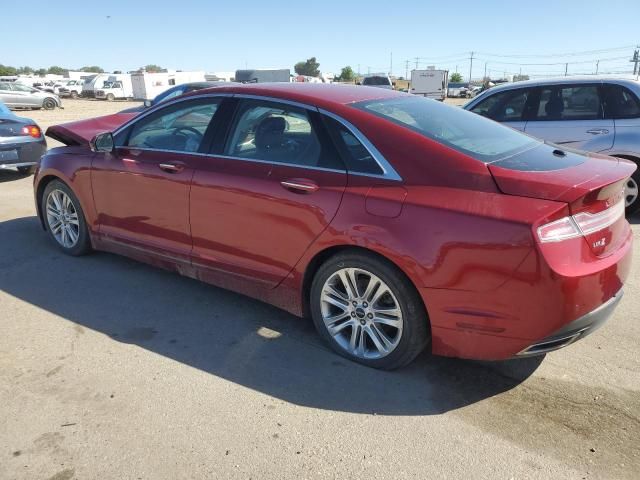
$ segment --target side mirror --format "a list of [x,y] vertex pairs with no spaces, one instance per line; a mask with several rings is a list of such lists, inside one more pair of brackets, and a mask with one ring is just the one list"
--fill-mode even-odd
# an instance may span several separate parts
[[104,132],[96,135],[90,142],[90,147],[93,152],[113,152],[114,148],[114,143],[113,136],[111,132]]
[[148,108],[152,106],[152,101],[147,99],[148,100],[144,100],[143,105],[146,108]]

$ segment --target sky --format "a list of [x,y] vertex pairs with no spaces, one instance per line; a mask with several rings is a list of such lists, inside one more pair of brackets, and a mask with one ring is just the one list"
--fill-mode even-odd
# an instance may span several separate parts
[[[108,71],[118,70],[127,71],[149,64],[180,70],[231,71],[244,68],[292,68],[296,62],[315,56],[319,62],[321,71],[338,73],[347,64],[360,73],[390,71],[400,77],[415,67],[424,68],[429,65],[460,72],[466,79],[469,73],[471,52],[474,51],[473,78],[482,78],[485,67],[492,76],[511,73],[539,75],[565,72],[564,62],[569,62],[568,73],[593,73],[600,58],[599,72],[632,70],[631,58],[635,46],[640,44],[640,0],[478,1],[421,1],[299,0],[295,1],[263,0],[218,1],[212,0],[114,0],[65,4],[48,0],[31,0],[27,3],[1,0],[0,22],[3,39],[17,37],[11,48],[0,49],[0,64],[15,66],[48,67],[52,65],[74,68],[86,65],[98,65]],[[567,55],[586,51],[595,53]]]

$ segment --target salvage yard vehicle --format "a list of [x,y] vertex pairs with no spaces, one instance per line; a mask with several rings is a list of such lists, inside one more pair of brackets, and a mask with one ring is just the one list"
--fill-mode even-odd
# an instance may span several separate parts
[[84,80],[70,80],[63,86],[59,87],[59,95],[62,97],[70,97],[74,99],[81,96],[84,82]]
[[34,173],[40,159],[46,151],[46,140],[40,128],[33,120],[17,116],[8,109],[4,104],[0,101],[0,169],[15,168],[21,173],[26,174]]
[[102,87],[95,91],[95,98],[109,101],[113,101],[119,99],[133,99],[133,90],[131,76],[127,75],[118,80],[108,81],[104,82]]
[[0,82],[0,99],[8,108],[42,109],[51,110],[62,106],[60,98],[57,95],[47,92],[15,82]]
[[632,231],[624,216],[623,186],[637,167],[624,159],[581,153],[545,143],[462,109],[412,95],[382,89],[302,83],[298,84],[234,85],[202,90],[161,103],[105,133],[110,117],[51,127],[47,134],[69,145],[45,154],[33,185],[38,215],[51,241],[69,255],[83,255],[94,249],[117,253],[260,299],[300,316],[310,314],[321,337],[340,355],[372,367],[391,369],[410,363],[427,345],[434,354],[487,360],[538,355],[569,345],[602,325],[618,304],[631,264]]
[[[630,160],[640,166],[640,82],[624,79],[595,79],[591,77],[564,77],[554,79],[525,81],[500,85],[484,92],[465,105],[465,109],[503,123],[536,137],[562,146],[600,153]],[[625,204],[627,214],[632,214],[640,208],[640,171],[636,170],[626,183]]]
[[449,85],[448,78],[448,70],[442,70],[428,69],[426,70],[412,70],[411,75],[411,84],[409,92],[412,94],[442,101],[446,99],[448,92]]
[[363,86],[367,86],[388,89],[393,89],[393,85],[391,79],[387,74],[383,73],[376,73],[372,74],[368,74],[364,75],[361,83]]
[[145,100],[141,106],[128,108],[122,111],[121,113],[140,112],[159,103],[193,91],[224,85],[228,85],[228,82],[221,82],[197,82],[181,84],[164,91],[151,100]]

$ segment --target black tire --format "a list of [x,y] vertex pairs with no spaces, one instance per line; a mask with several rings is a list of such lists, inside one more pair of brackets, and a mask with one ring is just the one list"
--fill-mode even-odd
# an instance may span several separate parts
[[36,166],[20,166],[22,167],[17,167],[18,172],[21,174],[26,175],[30,175],[34,174],[37,168]]
[[[44,220],[45,227],[50,237],[61,250],[68,255],[77,256],[85,255],[91,251],[91,243],[83,210],[74,192],[64,183],[58,180],[53,180],[46,186],[41,199],[41,209]],[[56,238],[51,230],[47,216],[47,200],[50,194],[56,190],[59,190],[63,192],[69,197],[78,216],[79,229],[77,242],[70,248],[63,246]]]
[[107,101],[112,102],[115,100],[115,96],[113,94],[109,93],[108,95],[107,93],[106,99]]
[[55,100],[52,98],[46,98],[43,102],[43,103],[42,107],[46,110],[51,110],[55,109],[56,105],[57,105]]
[[[415,288],[408,278],[396,267],[391,263],[381,259],[375,255],[364,252],[346,252],[337,254],[323,263],[315,274],[310,291],[310,312],[316,328],[320,335],[336,353],[351,360],[373,368],[391,370],[407,365],[419,355],[430,342],[430,331],[429,320],[423,304]],[[336,272],[344,268],[356,268],[365,270],[375,275],[386,284],[397,298],[402,315],[402,331],[399,342],[391,352],[381,358],[372,359],[362,358],[355,355],[343,348],[329,332],[326,327],[322,316],[321,297],[323,288],[328,279]]]
[[[638,194],[633,202],[626,207],[626,215],[629,216],[636,213],[640,208],[640,194]],[[631,182],[628,182],[632,185],[634,182],[636,190],[640,185],[640,165],[638,165],[638,169],[634,172],[631,178],[630,177]]]
[[70,94],[70,98],[75,99],[79,98],[78,97],[78,93],[75,91],[71,91]]

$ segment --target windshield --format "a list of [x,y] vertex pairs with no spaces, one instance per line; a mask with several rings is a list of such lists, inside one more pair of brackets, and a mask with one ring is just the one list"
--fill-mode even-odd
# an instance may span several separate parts
[[490,163],[541,144],[541,142],[521,133],[458,107],[449,106],[437,101],[413,96],[404,96],[392,99],[368,101],[357,103],[352,106],[376,115],[464,153],[485,163]]

